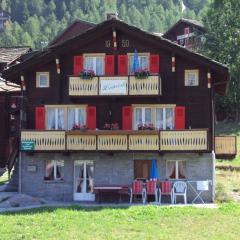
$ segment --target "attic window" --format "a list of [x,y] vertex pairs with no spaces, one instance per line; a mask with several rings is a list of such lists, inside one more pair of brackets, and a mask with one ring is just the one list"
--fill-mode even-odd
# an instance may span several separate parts
[[195,69],[191,70],[185,70],[184,79],[185,77],[185,86],[199,86],[199,71],[198,69]]
[[36,87],[39,88],[48,88],[49,86],[49,72],[37,72],[36,75]]

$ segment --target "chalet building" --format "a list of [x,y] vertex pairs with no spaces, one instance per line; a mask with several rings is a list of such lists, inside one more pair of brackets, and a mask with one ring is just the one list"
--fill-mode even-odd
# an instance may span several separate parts
[[[19,96],[20,96],[21,89],[19,85],[7,82],[0,76],[0,110],[2,114],[0,116],[0,168],[6,166],[9,156],[12,151],[12,146],[15,141],[14,139],[19,131],[19,106],[20,100]],[[26,46],[18,46],[14,47],[0,47],[0,75],[3,70],[20,62],[31,52],[31,48]]]
[[[20,144],[21,150],[17,156],[19,167],[19,192],[50,199],[69,201],[95,201],[97,185],[112,188],[108,186],[130,186],[134,179],[149,179],[152,160],[156,160],[159,181],[170,181],[182,180],[186,182],[209,181],[209,190],[202,195],[204,201],[211,202],[214,197],[214,166],[215,162],[214,145],[214,93],[225,94],[229,76],[228,68],[224,65],[191,51],[164,38],[149,33],[115,18],[111,18],[101,23],[86,29],[65,40],[58,39],[58,42],[18,64],[4,71],[3,77],[12,82],[21,85],[22,94],[25,98],[23,112],[26,117],[26,125],[21,129]],[[195,195],[194,191],[189,186],[187,194],[188,202],[192,201]]]
[[197,21],[198,20],[186,19],[182,18],[170,28],[163,34],[163,37],[172,41],[188,49],[196,51],[201,47],[202,43],[204,40],[204,35],[206,32],[206,30],[201,22]]
[[0,8],[0,32],[4,30],[7,24],[10,23],[11,19],[10,13]]

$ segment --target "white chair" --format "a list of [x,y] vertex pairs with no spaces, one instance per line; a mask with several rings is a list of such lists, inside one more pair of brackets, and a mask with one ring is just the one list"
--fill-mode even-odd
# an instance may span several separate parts
[[176,204],[177,195],[178,196],[183,196],[184,198],[184,204],[187,204],[187,184],[185,182],[181,181],[178,181],[174,183],[173,188],[173,203]]

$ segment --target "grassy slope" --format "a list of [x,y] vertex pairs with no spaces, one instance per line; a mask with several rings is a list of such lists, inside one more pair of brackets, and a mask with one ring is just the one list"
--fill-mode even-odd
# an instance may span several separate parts
[[240,229],[239,230],[240,218],[240,205],[226,204],[217,209],[200,209],[188,207],[184,208],[178,207],[172,208],[149,206],[132,207],[125,209],[113,209],[109,208],[95,209],[83,209],[75,207],[69,208],[57,208],[34,210],[18,213],[0,214],[0,226],[1,238],[6,240],[11,239],[17,240],[20,239],[58,239],[86,239],[132,239],[182,239],[186,240],[211,239],[239,239]]

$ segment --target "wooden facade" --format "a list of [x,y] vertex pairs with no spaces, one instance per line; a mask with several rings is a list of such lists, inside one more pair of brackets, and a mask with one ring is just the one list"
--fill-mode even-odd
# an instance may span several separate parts
[[[141,150],[154,151],[160,151],[211,152],[214,147],[214,108],[213,99],[215,91],[224,95],[228,78],[228,68],[207,58],[179,47],[165,39],[150,34],[116,19],[111,19],[93,27],[68,40],[62,42],[56,46],[52,46],[4,72],[4,77],[10,81],[20,84],[22,78],[26,87],[24,94],[27,100],[26,107],[27,125],[22,134],[22,140],[33,140],[36,144],[36,151],[77,151],[94,151],[98,150],[105,151],[137,151]],[[184,132],[175,131],[178,121],[172,130],[166,129],[160,129],[156,131],[146,131],[142,134],[123,132],[126,130],[123,115],[124,108],[130,106],[130,112],[135,105],[140,106],[173,106],[174,109],[180,107],[184,109],[182,121],[178,129]],[[67,128],[57,134],[47,131],[46,108],[48,106],[80,106],[93,107],[96,117],[96,121],[88,131],[69,133]],[[142,80],[136,79],[120,68],[121,60],[120,56],[127,56],[136,52],[140,54],[145,53],[149,58],[149,65],[151,65],[151,56],[158,56],[157,71],[146,79]],[[98,76],[90,80],[82,79],[75,71],[75,60],[78,55],[83,58],[86,54],[110,56],[112,60],[111,71],[106,70],[106,64],[111,64],[105,60],[105,71],[108,76]],[[119,94],[100,93],[102,80],[113,80],[125,80],[127,92]],[[198,70],[198,86],[185,86],[185,70]],[[36,83],[36,76],[38,72],[49,73],[49,87],[40,88]],[[115,132],[111,130],[102,132],[106,123],[118,123],[119,130]],[[45,120],[40,120],[42,116],[36,114],[36,108],[42,109]],[[132,117],[127,130],[134,130],[132,124],[134,116]],[[40,125],[43,132],[35,131],[36,123]],[[145,142],[150,145],[146,148]],[[134,142],[138,143],[142,143],[138,146]]]

